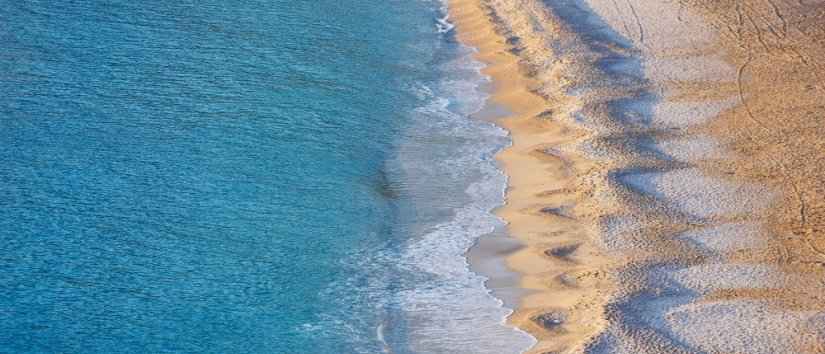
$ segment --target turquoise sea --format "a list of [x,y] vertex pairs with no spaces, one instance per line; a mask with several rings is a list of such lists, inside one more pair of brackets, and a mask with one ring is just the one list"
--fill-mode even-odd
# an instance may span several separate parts
[[479,237],[503,226],[490,211],[502,203],[506,179],[491,157],[510,142],[506,132],[488,122],[469,117],[484,106],[486,81],[467,49],[456,42],[442,3],[435,1],[385,0],[61,1],[0,1],[0,244],[0,353],[517,353],[530,346],[533,338],[502,324],[509,311],[483,287],[485,278],[471,271],[464,254]]

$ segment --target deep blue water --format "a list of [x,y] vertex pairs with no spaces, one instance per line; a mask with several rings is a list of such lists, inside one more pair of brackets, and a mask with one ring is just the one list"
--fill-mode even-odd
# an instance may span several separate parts
[[[507,311],[484,291],[482,278],[468,272],[462,254],[495,221],[488,211],[499,202],[503,181],[490,164],[492,154],[507,142],[503,133],[487,123],[469,122],[467,115],[478,103],[475,69],[459,69],[466,54],[439,26],[441,4],[427,1],[284,1],[0,1],[0,282],[0,352],[375,353],[390,349],[394,352],[478,352],[467,342],[433,343],[415,338],[449,337],[449,328],[418,312],[423,302],[456,301],[454,292],[433,296],[428,291],[456,287],[481,298],[473,311],[484,315],[463,324],[515,333],[497,323]],[[428,267],[415,252],[430,232],[453,218],[468,204],[480,230],[466,233],[441,260],[458,268],[448,276]],[[428,159],[443,160],[461,153],[482,170],[456,176],[462,165],[442,166],[423,182]],[[475,205],[466,187],[490,178],[483,204]],[[468,84],[466,102],[447,96],[455,82]]]

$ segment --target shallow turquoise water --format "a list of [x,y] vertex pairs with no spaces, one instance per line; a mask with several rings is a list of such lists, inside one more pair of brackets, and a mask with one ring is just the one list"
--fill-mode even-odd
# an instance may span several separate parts
[[[506,134],[491,125],[466,118],[483,100],[480,77],[439,19],[444,16],[440,3],[424,1],[119,1],[29,1],[0,3],[0,163],[0,314],[0,352],[152,352],[271,353],[486,352],[482,348],[518,350],[524,336],[499,324],[507,311],[483,289],[483,278],[468,271],[463,254],[476,238],[499,224],[488,211],[500,202],[503,178],[491,163],[492,154],[507,143]],[[500,346],[470,339],[452,342],[465,327],[501,331],[491,336]],[[477,299],[469,310],[456,303],[458,293]],[[433,268],[433,261],[450,271]]]

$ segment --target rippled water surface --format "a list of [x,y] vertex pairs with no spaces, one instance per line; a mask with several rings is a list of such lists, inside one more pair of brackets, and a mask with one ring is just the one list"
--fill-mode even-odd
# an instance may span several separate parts
[[455,43],[441,3],[425,1],[109,1],[13,1],[0,4],[0,238],[0,352],[192,352],[237,353],[518,352],[530,340],[500,323],[508,311],[483,288],[483,279],[468,270],[463,254],[476,238],[501,224],[488,211],[500,203],[505,179],[492,163],[492,154],[508,143],[506,134],[495,126],[467,118],[482,105],[484,79],[466,49]]

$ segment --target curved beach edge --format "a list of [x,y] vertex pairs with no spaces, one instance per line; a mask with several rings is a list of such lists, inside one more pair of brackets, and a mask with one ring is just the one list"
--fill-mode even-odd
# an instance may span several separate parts
[[[513,145],[499,153],[497,159],[508,176],[507,203],[496,212],[508,223],[508,233],[520,241],[522,247],[507,256],[507,266],[521,274],[521,286],[526,291],[519,299],[519,305],[508,321],[534,336],[538,341],[530,352],[544,352],[564,347],[582,347],[605,328],[604,306],[614,290],[606,271],[610,266],[609,258],[602,254],[596,241],[598,213],[587,199],[596,188],[600,166],[576,152],[576,146],[585,141],[589,133],[574,123],[553,119],[554,112],[575,111],[578,101],[551,102],[536,89],[545,84],[529,73],[529,63],[519,53],[522,43],[510,32],[507,25],[485,1],[459,0],[449,2],[450,19],[456,26],[458,40],[477,49],[476,59],[487,65],[482,72],[493,80],[492,102],[507,108],[512,113],[496,122],[511,133]],[[605,202],[597,207],[604,208]]]
[[460,41],[479,50],[475,58],[489,65],[483,70],[494,82],[493,100],[513,113],[497,122],[511,133],[513,145],[496,156],[509,178],[507,204],[498,211],[510,234],[525,246],[507,256],[508,267],[521,274],[521,287],[526,290],[509,321],[539,340],[530,353],[626,352],[641,353],[681,352],[824,353],[825,283],[819,281],[825,274],[825,176],[816,166],[825,166],[825,151],[820,140],[825,134],[823,95],[823,31],[815,24],[825,11],[822,2],[766,0],[743,5],[739,2],[608,0],[452,0],[448,7]]

